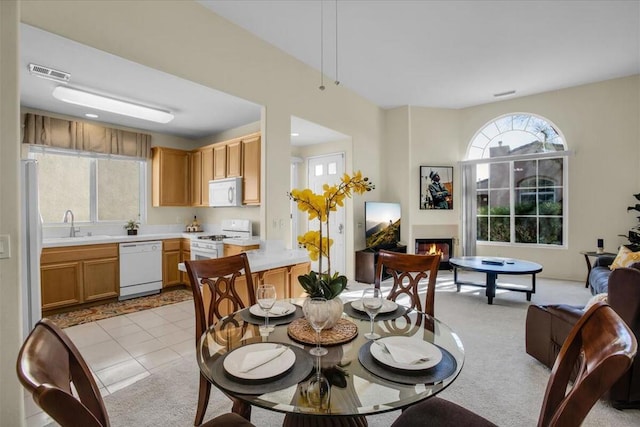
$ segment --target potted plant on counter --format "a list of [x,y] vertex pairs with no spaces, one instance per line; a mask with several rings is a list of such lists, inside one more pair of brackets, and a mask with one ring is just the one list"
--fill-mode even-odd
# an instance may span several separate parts
[[[309,222],[318,218],[318,230],[311,230],[302,235],[298,236],[298,243],[306,248],[312,261],[318,261],[318,271],[298,276],[299,283],[310,297],[323,297],[333,303],[335,313],[330,320],[326,327],[328,329],[335,325],[342,315],[342,303],[338,296],[347,286],[347,277],[331,271],[330,250],[333,241],[329,235],[329,220],[330,212],[337,211],[338,207],[344,206],[344,200],[351,197],[352,193],[361,194],[376,188],[371,182],[358,171],[352,176],[344,174],[339,183],[334,185],[324,184],[322,194],[315,194],[309,189],[293,189],[289,194],[290,199],[296,202],[299,210],[308,213]],[[323,270],[323,257],[327,260],[327,268]]]
[[124,227],[127,231],[127,235],[137,235],[138,227],[139,229],[140,224],[139,222],[133,219],[131,219],[126,223]]

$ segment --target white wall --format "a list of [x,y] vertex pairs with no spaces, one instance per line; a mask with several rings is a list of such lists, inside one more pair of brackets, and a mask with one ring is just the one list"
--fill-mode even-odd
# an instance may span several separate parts
[[[596,238],[605,238],[605,250],[613,252],[627,240],[618,236],[639,223],[635,214],[626,212],[626,207],[636,203],[633,194],[640,192],[638,164],[640,157],[640,76],[629,77],[576,87],[459,110],[446,110],[412,107],[408,110],[387,111],[387,135],[403,135],[406,126],[412,131],[403,138],[410,141],[407,151],[411,160],[404,163],[397,153],[392,168],[399,171],[409,163],[410,182],[405,183],[405,173],[398,176],[385,169],[388,179],[398,181],[395,185],[400,186],[404,183],[410,190],[410,209],[413,229],[438,225],[448,228],[452,224],[460,223],[460,177],[457,161],[463,159],[469,142],[477,131],[487,123],[504,114],[515,112],[535,113],[553,122],[564,135],[568,148],[576,153],[569,158],[568,198],[568,246],[563,249],[516,247],[497,244],[478,246],[478,255],[508,256],[532,260],[543,264],[542,277],[585,280],[586,268],[580,250],[595,250]],[[450,211],[420,211],[417,204],[419,165],[454,165],[454,209]],[[409,246],[413,248],[413,238],[426,236],[413,236]],[[406,121],[393,115],[407,117]]]
[[21,426],[24,410],[23,391],[17,379],[15,366],[19,347],[22,341],[20,279],[20,226],[19,217],[20,213],[19,192],[16,184],[19,180],[20,149],[19,144],[19,72],[18,31],[19,9],[17,1],[0,1],[0,183],[0,234],[9,236],[11,251],[11,259],[0,259],[0,426]]
[[[266,225],[288,219],[289,155],[281,155],[290,152],[290,117],[294,114],[353,137],[354,169],[367,170],[374,181],[378,180],[382,122],[382,110],[341,86],[328,88],[322,92],[317,89],[317,72],[209,11],[198,3],[187,1],[137,2],[114,2],[40,1],[18,2],[2,0],[2,86],[15,89],[12,96],[2,96],[3,108],[15,108],[15,117],[3,120],[0,143],[14,156],[3,156],[0,174],[3,202],[17,198],[17,189],[10,184],[16,182],[19,144],[17,130],[18,114],[17,77],[13,74],[17,66],[5,55],[18,52],[18,40],[16,35],[18,20],[39,28],[142,64],[234,95],[264,106],[262,122],[265,176],[260,221]],[[19,413],[22,392],[17,385],[13,369],[19,341],[20,326],[17,265],[13,259],[9,268],[2,264],[2,297],[0,303],[2,310],[0,345],[2,349],[2,381],[0,386],[2,425],[19,425],[21,417],[11,415]],[[290,240],[288,227],[278,228],[266,227],[260,232],[264,238]],[[16,212],[11,219],[5,217],[3,204],[2,224],[15,230],[17,226]],[[12,249],[19,251],[20,241]],[[12,291],[3,292],[6,285]]]

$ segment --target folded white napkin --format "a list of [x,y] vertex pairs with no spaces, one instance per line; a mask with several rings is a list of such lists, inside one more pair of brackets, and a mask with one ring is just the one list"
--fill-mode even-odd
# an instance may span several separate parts
[[[269,312],[269,316],[278,315],[282,315],[294,312],[290,307],[284,306],[274,305]],[[251,310],[254,315],[262,316],[266,316],[266,311],[261,308],[257,303],[254,308],[252,306]]]
[[420,362],[424,362],[428,355],[421,353],[415,349],[410,342],[402,343],[397,342],[393,343],[381,342],[377,344],[383,345],[389,353],[395,362],[405,364],[414,364]]
[[276,358],[285,352],[289,348],[286,346],[281,346],[276,348],[265,350],[250,352],[246,354],[240,366],[239,372],[245,373],[250,371],[258,367],[267,363]]
[[280,315],[286,314],[292,310],[288,307],[284,306],[279,306],[275,305],[270,311],[269,314]]

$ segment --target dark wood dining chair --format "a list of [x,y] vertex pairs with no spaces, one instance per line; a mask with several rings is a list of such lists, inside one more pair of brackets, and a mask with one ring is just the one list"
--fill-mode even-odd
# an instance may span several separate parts
[[[375,287],[379,288],[384,270],[393,277],[393,285],[387,299],[395,301],[402,296],[408,296],[410,299],[410,307],[434,317],[434,309],[435,289],[440,260],[440,254],[430,255],[418,255],[393,252],[384,250],[380,250],[378,255],[375,279]],[[425,302],[424,307],[420,301],[418,285],[420,281],[428,279]]]
[[[63,427],[108,427],[110,424],[108,415],[98,387],[85,361],[77,348],[63,330],[46,318],[39,321],[24,342],[19,352],[17,363],[17,375],[23,386],[31,393],[35,403],[57,423]],[[223,426],[252,426],[252,424],[238,414],[229,413],[217,417],[202,425],[206,427]]]
[[[185,265],[190,281],[195,309],[195,342],[197,347],[200,338],[206,329],[215,322],[229,314],[256,303],[255,290],[247,256],[244,252],[236,255],[212,259],[185,261]],[[207,408],[211,389],[211,384],[201,373],[199,381],[198,403],[194,422],[196,426],[201,424]],[[232,412],[239,414],[250,421],[251,406],[238,399],[231,398],[233,403]]]
[[[635,336],[623,320],[607,304],[599,303],[589,309],[574,326],[562,347],[553,367],[546,390],[538,422],[538,427],[568,427],[579,426],[598,399],[618,380],[631,365],[637,350],[637,342]],[[436,426],[495,426],[491,422],[457,404],[435,397],[406,409],[391,427]],[[571,372],[578,367],[578,373],[572,387],[568,387]]]

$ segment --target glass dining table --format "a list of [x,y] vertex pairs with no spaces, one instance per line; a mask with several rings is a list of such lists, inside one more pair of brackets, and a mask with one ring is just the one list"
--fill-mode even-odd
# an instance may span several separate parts
[[[285,413],[324,417],[331,416],[357,417],[401,409],[436,395],[453,383],[461,371],[464,361],[464,347],[458,335],[444,323],[426,314],[400,306],[394,311],[378,315],[373,326],[383,342],[388,337],[403,337],[404,343],[417,348],[425,345],[436,346],[442,355],[437,364],[425,370],[407,371],[382,364],[372,356],[374,343],[363,336],[370,328],[369,316],[353,308],[350,301],[345,303],[341,321],[354,329],[354,336],[333,345],[325,345],[329,353],[318,358],[308,353],[315,343],[305,342],[293,333],[290,327],[296,320],[302,321],[303,298],[282,300],[295,306],[295,313],[270,319],[274,329],[267,335],[260,336],[261,317],[252,315],[249,308],[233,313],[209,327],[200,338],[196,353],[201,373],[213,384],[229,395],[261,408]],[[225,358],[246,346],[269,343],[276,347],[285,346],[295,351],[295,361],[290,368],[277,377],[254,381],[229,375]],[[310,382],[320,375],[327,380],[329,389],[328,401],[320,403],[309,395]]]

